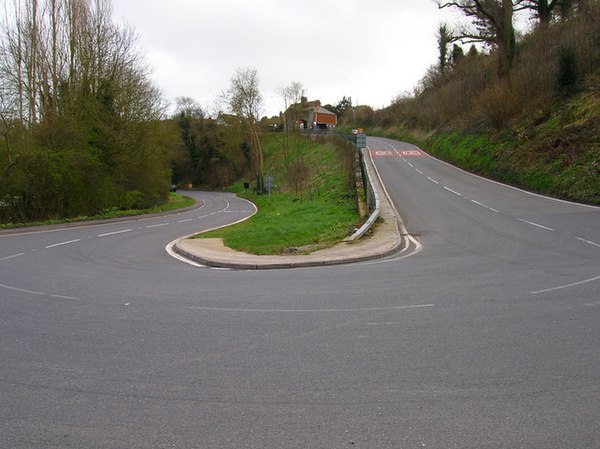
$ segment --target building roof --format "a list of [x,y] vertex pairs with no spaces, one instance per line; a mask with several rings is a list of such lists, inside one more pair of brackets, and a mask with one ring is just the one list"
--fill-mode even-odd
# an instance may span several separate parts
[[336,115],[335,113],[328,110],[320,106],[314,107],[314,113],[325,114]]

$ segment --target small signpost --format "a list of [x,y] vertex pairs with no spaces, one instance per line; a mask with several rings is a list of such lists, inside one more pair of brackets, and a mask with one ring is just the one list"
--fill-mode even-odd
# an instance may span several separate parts
[[266,176],[264,180],[264,185],[269,195],[269,201],[270,199],[271,190],[273,185],[273,180],[272,176]]
[[356,145],[357,149],[362,149],[366,148],[366,135],[364,132],[360,132],[355,135],[356,141]]

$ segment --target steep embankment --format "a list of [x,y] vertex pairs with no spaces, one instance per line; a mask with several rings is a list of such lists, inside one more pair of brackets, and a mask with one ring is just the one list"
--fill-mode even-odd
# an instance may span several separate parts
[[418,142],[433,155],[477,173],[534,191],[590,204],[600,204],[600,97],[600,77],[594,77],[588,81],[586,89],[563,103],[558,103],[551,113],[537,116],[533,114],[502,134],[494,135],[469,132],[437,132]]
[[441,130],[425,132],[398,125],[389,127],[370,127],[369,134],[399,139],[417,144],[432,155],[472,172],[535,192],[588,204],[600,205],[600,74],[588,78],[584,89],[567,99],[559,99],[551,109],[528,113],[513,121],[513,125],[500,132],[487,129],[483,131],[470,129]]

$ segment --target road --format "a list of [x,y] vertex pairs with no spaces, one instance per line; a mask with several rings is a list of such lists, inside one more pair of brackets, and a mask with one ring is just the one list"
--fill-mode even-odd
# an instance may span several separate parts
[[540,197],[476,177],[432,158],[408,144],[371,137],[367,140],[383,182],[410,233],[422,243],[422,250],[410,257],[395,257],[353,265],[287,270],[253,271],[214,270],[191,266],[168,255],[164,248],[175,238],[241,219],[254,211],[246,202],[222,193],[194,194],[207,203],[203,208],[175,215],[97,226],[0,236],[0,447],[15,448],[590,448],[600,445],[600,209]]

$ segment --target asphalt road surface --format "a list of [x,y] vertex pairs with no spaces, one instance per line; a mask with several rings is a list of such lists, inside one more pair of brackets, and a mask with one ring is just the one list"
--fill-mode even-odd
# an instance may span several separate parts
[[600,209],[540,197],[475,177],[432,158],[408,144],[370,137],[368,143],[383,181],[409,232],[422,243],[422,249],[409,257],[395,257],[353,265],[287,270],[251,271],[214,270],[193,266],[171,257],[164,248],[176,238],[240,219],[254,212],[247,202],[222,193],[194,193],[207,204],[199,209],[175,215],[93,226],[0,236],[0,448],[595,448],[600,447]]

